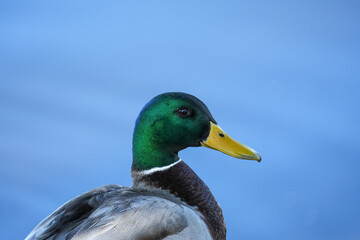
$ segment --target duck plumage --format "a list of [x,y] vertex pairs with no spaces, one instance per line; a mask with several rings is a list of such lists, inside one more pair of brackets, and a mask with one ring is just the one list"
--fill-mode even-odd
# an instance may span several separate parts
[[218,126],[205,105],[198,99],[190,95],[182,93],[165,93],[156,97],[144,107],[137,121],[134,133],[133,148],[134,155],[132,171],[133,183],[131,187],[124,187],[116,185],[106,185],[83,194],[67,202],[46,218],[27,236],[26,240],[83,240],[87,239],[96,240],[149,240],[210,239],[219,240],[226,239],[226,228],[222,210],[207,186],[186,163],[177,156],[178,151],[190,146],[204,146],[221,151],[235,157],[260,161],[260,156],[253,150],[235,141],[226,135]]

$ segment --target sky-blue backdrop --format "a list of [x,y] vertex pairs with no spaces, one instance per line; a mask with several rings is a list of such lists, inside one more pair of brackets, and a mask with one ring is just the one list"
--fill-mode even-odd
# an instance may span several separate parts
[[229,239],[360,239],[360,126],[360,1],[302,1],[56,1],[1,1],[0,9],[0,240],[23,239],[41,220],[66,201],[92,188],[111,183],[130,185],[131,141],[134,122],[143,105],[155,95],[168,91],[183,91],[193,94],[205,102],[222,128],[235,138],[257,150],[264,157],[261,163],[239,160],[205,148],[185,149],[180,155],[200,176],[208,185],[224,210]]

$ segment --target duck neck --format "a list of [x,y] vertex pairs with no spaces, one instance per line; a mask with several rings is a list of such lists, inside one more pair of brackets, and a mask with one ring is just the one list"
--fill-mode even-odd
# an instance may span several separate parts
[[149,171],[160,168],[168,166],[180,160],[177,153],[175,152],[160,150],[150,142],[146,142],[148,143],[133,144],[133,156],[132,171]]
[[133,184],[132,188],[140,188],[157,189],[163,191],[165,190],[182,201],[191,206],[196,207],[198,211],[202,214],[204,221],[207,225],[214,240],[226,239],[226,228],[222,210],[209,189],[206,185],[186,163],[181,160],[179,160],[167,166],[148,170],[139,171],[133,168],[132,170]]
[[171,165],[179,160],[178,153],[182,148],[176,145],[170,144],[168,140],[169,137],[167,132],[163,133],[162,130],[155,127],[159,121],[156,121],[148,123],[149,119],[140,114],[135,126],[133,137],[133,158],[132,169],[138,171],[148,170],[165,166]]

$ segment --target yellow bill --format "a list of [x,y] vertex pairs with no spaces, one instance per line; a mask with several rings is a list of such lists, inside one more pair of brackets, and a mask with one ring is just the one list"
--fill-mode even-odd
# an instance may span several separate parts
[[235,140],[230,137],[217,125],[211,122],[210,123],[211,126],[209,135],[206,140],[202,141],[201,144],[202,146],[217,150],[236,158],[243,159],[261,161],[261,156],[257,152],[243,144]]

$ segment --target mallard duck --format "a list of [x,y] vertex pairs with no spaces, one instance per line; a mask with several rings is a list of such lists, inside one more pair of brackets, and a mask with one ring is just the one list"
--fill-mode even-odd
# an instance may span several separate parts
[[254,160],[260,162],[261,158],[259,154],[250,148],[230,138],[219,126],[204,103],[194,96],[183,93],[173,92],[159,95],[146,104],[140,113],[136,121],[133,137],[133,160],[131,172],[133,182],[131,187],[124,187],[116,185],[106,185],[83,194],[67,202],[46,218],[27,236],[26,240],[35,239],[110,240],[181,239],[226,239],[226,228],[222,210],[207,186],[185,162],[179,158],[178,152],[188,147],[202,146],[220,151],[235,158]]

